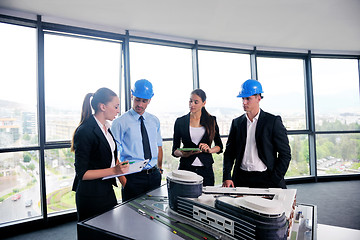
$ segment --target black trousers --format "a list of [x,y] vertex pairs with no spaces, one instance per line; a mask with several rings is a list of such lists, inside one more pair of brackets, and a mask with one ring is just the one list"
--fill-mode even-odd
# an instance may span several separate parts
[[213,170],[212,165],[210,167],[200,166],[196,166],[181,164],[180,162],[179,169],[180,170],[185,170],[193,172],[203,177],[204,178],[203,182],[203,186],[214,186],[214,182],[215,182],[214,178],[214,174]]
[[126,175],[127,180],[124,188],[122,188],[122,200],[125,201],[132,199],[141,195],[149,191],[159,187],[161,184],[161,174],[158,168],[154,167],[152,169],[148,170],[144,170],[138,173],[137,173]]
[[115,194],[113,190],[110,190],[107,195],[99,196],[80,196],[80,194],[76,193],[76,203],[78,220],[79,222],[91,217],[95,216],[95,215],[103,213],[111,209],[117,204],[117,200]]
[[284,179],[283,179],[278,183],[273,182],[273,181],[269,172],[267,171],[262,172],[250,171],[245,171],[241,169],[240,169],[237,176],[236,175],[236,179],[233,179],[233,180],[235,187],[240,187],[261,188],[281,188],[286,189],[286,184]]

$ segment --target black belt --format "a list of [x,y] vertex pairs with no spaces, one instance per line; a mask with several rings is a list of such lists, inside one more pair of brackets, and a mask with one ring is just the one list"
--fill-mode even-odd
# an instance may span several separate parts
[[155,166],[149,169],[143,169],[140,173],[150,174],[154,172],[154,171],[158,171],[158,168]]
[[251,175],[249,174],[254,175],[262,175],[267,174],[267,170],[263,171],[247,171],[240,168],[240,172],[244,174]]

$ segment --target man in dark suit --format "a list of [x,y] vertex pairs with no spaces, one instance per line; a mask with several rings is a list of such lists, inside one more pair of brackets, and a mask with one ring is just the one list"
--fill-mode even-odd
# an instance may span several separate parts
[[[243,99],[243,106],[245,114],[233,120],[230,131],[224,154],[223,165],[223,187],[242,187],[265,188],[286,188],[284,177],[287,171],[291,158],[291,153],[286,129],[283,124],[280,116],[276,116],[266,112],[261,109],[259,104],[262,98],[261,93],[263,93],[261,84],[256,80],[246,80],[242,85],[242,88],[238,96]],[[231,177],[231,171],[234,165],[233,174]]]

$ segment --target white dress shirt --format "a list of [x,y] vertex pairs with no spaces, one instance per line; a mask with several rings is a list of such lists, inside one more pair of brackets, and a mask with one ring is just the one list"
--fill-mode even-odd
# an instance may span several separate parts
[[240,168],[245,171],[257,171],[262,172],[267,170],[267,169],[266,165],[262,162],[258,155],[258,152],[255,137],[255,133],[259,115],[261,111],[254,117],[252,122],[245,113],[247,120],[247,133],[246,144],[244,154]]
[[[190,129],[189,129],[192,142],[197,145],[198,145],[205,133],[205,127],[191,127],[190,125]],[[194,166],[204,166],[203,164],[197,156],[191,165]]]
[[108,131],[109,127],[110,129],[110,124],[106,121],[105,125],[104,125],[93,115],[95,119],[103,133],[109,144],[111,150],[112,156],[112,161],[110,167],[114,167],[115,165],[115,159],[114,155],[115,147],[115,143],[111,135]]

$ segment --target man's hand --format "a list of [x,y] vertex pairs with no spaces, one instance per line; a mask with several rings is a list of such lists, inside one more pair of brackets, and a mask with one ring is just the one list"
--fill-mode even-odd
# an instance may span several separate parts
[[222,187],[234,187],[234,184],[232,180],[225,180],[222,185]]

